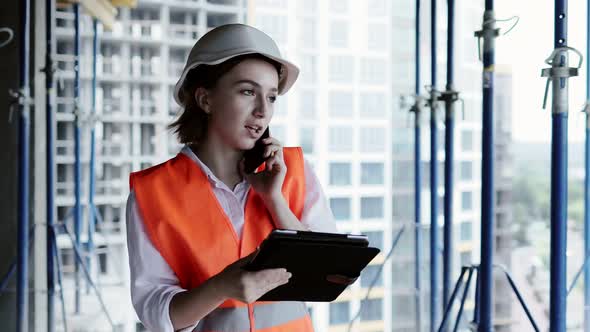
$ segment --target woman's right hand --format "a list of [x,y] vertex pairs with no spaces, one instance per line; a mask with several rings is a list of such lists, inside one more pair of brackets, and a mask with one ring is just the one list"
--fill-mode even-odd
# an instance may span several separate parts
[[242,268],[253,258],[256,252],[239,260],[229,265],[221,272],[214,277],[214,281],[219,291],[223,293],[224,297],[238,300],[247,303],[253,303],[263,295],[273,289],[288,282],[292,274],[283,268],[268,269],[257,271],[247,271]]

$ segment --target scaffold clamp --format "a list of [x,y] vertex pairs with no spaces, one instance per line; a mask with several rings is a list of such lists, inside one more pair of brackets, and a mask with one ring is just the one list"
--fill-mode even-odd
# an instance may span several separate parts
[[[563,47],[555,48],[549,57],[545,61],[546,64],[551,65],[551,67],[542,69],[541,77],[547,77],[547,79],[543,101],[543,109],[545,109],[546,105],[549,87],[552,80],[562,78],[566,79],[572,77],[578,76],[578,72],[581,67],[583,60],[583,56],[580,51],[572,47],[565,46]],[[559,63],[556,59],[566,55],[567,51],[572,51],[578,55],[579,59],[577,67],[566,67]]]
[[21,89],[15,90],[9,88],[9,95],[12,100],[9,104],[9,123],[12,123],[12,119],[14,111],[16,106],[30,106],[33,102],[29,94],[28,88]]

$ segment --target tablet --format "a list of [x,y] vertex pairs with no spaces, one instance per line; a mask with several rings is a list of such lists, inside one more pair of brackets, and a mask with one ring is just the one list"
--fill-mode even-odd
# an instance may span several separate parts
[[362,235],[324,233],[287,230],[275,230],[263,241],[257,254],[244,268],[249,271],[255,271],[272,268],[284,268],[291,272],[292,276],[287,284],[277,287],[264,295],[257,301],[294,301],[317,302],[329,302],[334,300],[345,290],[348,285],[335,283],[328,280],[328,276],[338,275],[350,278],[358,278],[361,272],[380,251],[378,248],[370,247],[366,236]]

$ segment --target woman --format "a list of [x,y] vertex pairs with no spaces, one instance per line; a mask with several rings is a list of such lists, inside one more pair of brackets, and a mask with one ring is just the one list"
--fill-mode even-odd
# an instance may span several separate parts
[[291,274],[284,269],[271,269],[249,273],[241,269],[264,238],[275,228],[335,232],[336,227],[317,178],[303,156],[300,148],[283,148],[278,140],[272,137],[263,139],[265,162],[257,173],[245,174],[244,169],[244,152],[253,148],[269,124],[273,114],[273,105],[278,95],[285,94],[298,77],[298,68],[283,59],[274,41],[262,32],[247,25],[231,24],[212,29],[195,44],[175,89],[175,99],[183,108],[182,114],[171,126],[185,146],[177,156],[162,164],[130,175],[131,192],[127,204],[127,229],[131,279],[131,294],[134,307],[142,323],[152,331],[194,330],[203,331],[313,331],[305,304],[293,302],[255,302],[262,294],[289,281]]

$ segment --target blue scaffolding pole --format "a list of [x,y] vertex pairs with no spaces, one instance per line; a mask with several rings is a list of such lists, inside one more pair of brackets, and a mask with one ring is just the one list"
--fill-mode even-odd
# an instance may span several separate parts
[[[90,273],[92,273],[92,261],[94,249],[95,217],[94,193],[95,191],[95,123],[93,117],[96,113],[96,88],[97,58],[96,60],[99,45],[98,40],[98,23],[97,19],[93,19],[93,45],[92,84],[91,115],[90,150],[89,177],[88,208],[88,235],[87,248],[88,252],[87,265]],[[87,292],[90,293],[90,287],[87,283]]]
[[445,107],[445,159],[444,178],[445,192],[444,201],[444,239],[443,262],[443,311],[449,302],[452,279],[453,263],[452,257],[453,253],[453,189],[454,181],[453,177],[454,159],[454,104],[458,99],[458,93],[453,90],[454,78],[454,20],[455,0],[448,0],[448,4],[447,53],[447,79],[446,90],[441,95],[440,100],[444,101]]
[[21,6],[22,16],[20,34],[21,36],[19,48],[20,54],[20,82],[19,91],[14,94],[17,98],[19,111],[18,162],[19,166],[18,179],[18,215],[17,236],[18,240],[17,257],[17,332],[28,332],[28,303],[29,289],[28,285],[29,225],[29,181],[30,128],[29,87],[30,35],[30,0],[21,0]]
[[[587,0],[587,46],[586,55],[587,59],[586,68],[586,105],[585,109],[586,115],[586,125],[585,132],[586,136],[585,141],[585,171],[584,194],[584,252],[587,257],[590,253],[590,63],[587,61],[590,56],[590,0]],[[587,264],[584,270],[584,332],[590,332],[590,268]]]
[[438,221],[438,140],[437,119],[436,115],[438,99],[436,88],[437,79],[436,24],[436,0],[431,0],[431,76],[430,107],[431,111],[430,126],[430,148],[431,152],[430,173],[430,198],[431,202],[430,219],[431,224],[430,233],[430,271],[431,275],[430,282],[430,321],[431,331],[436,331],[436,326],[439,320],[440,303],[439,292],[439,244]]
[[[80,100],[80,13],[80,5],[76,3],[74,6],[74,23],[75,27],[74,54],[74,71],[75,75],[74,86],[74,106],[75,144],[74,149],[75,159],[74,172],[75,179],[74,183],[75,187],[74,228],[74,233],[75,243],[78,248],[80,247],[80,237],[82,225],[81,190],[81,141]],[[75,313],[80,314],[80,268],[78,260],[75,260]]]
[[577,76],[577,68],[569,68],[567,54],[568,50],[577,51],[567,46],[567,0],[555,0],[554,25],[555,23],[554,50],[546,62],[552,66],[542,70],[542,76],[548,78],[543,108],[545,104],[550,82],[552,86],[552,131],[551,154],[551,217],[550,292],[550,332],[564,332],[566,328],[566,299],[567,295],[566,282],[567,213],[567,166],[568,150],[567,141],[568,127],[567,123],[568,115],[568,77]]
[[415,151],[414,160],[415,182],[415,228],[414,232],[415,238],[415,294],[415,327],[418,332],[422,332],[422,312],[421,279],[422,257],[422,244],[421,205],[421,181],[422,177],[421,160],[421,130],[420,115],[423,102],[420,96],[420,4],[420,0],[416,0],[415,33],[415,103],[413,108],[415,113]]
[[54,77],[55,69],[53,59],[54,45],[55,41],[53,33],[54,27],[55,0],[46,0],[46,60],[45,64],[46,86],[46,195],[47,199],[46,204],[46,216],[47,220],[46,239],[47,273],[47,286],[48,290],[47,307],[48,312],[47,331],[51,332],[55,331],[55,264],[54,255],[55,237],[53,231],[54,223],[54,171],[55,167],[54,160],[54,118],[53,109]]
[[482,138],[482,184],[481,207],[481,256],[479,280],[480,293],[479,302],[479,332],[490,332],[494,329],[492,323],[493,303],[493,254],[494,232],[494,131],[493,104],[494,67],[495,45],[495,38],[497,34],[495,27],[495,20],[493,4],[493,0],[486,0],[482,26],[483,30],[483,105]]

